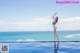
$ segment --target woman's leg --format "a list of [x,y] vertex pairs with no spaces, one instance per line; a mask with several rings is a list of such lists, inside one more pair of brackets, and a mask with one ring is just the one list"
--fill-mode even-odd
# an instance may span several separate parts
[[54,24],[53,28],[54,26],[54,41],[59,41],[58,35],[56,30],[56,26]]
[[54,28],[54,41],[58,40],[57,39],[57,34],[55,25],[53,26]]

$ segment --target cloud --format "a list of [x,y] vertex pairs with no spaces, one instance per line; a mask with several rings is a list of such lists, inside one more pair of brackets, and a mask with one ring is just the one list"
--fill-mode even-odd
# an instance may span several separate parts
[[38,40],[30,39],[23,40],[19,39],[21,40],[15,40],[18,41],[36,41]]
[[59,19],[59,22],[80,22],[80,17],[75,17],[71,18],[63,18]]
[[34,18],[34,20],[38,22],[47,24],[52,22],[51,18]]
[[[39,19],[35,18],[29,21],[23,21],[19,22],[9,21],[4,21],[0,22],[0,31],[38,31],[49,30],[50,28],[50,24],[49,26],[50,21],[49,24],[47,21],[46,23],[47,19],[46,18],[44,22],[44,19],[42,18]],[[48,21],[49,21],[49,20],[48,19]]]
[[80,24],[79,26],[80,22],[80,17],[76,17],[72,18],[63,18],[59,19],[58,26],[57,24],[58,30],[80,30]]
[[[53,31],[52,20],[52,19],[47,17],[45,18],[34,18],[28,21],[15,21],[17,22],[13,21],[0,21],[0,31]],[[79,26],[80,22],[80,17],[76,17],[72,18],[59,18],[59,21],[57,25],[57,30],[80,30],[80,24]]]
[[79,37],[80,35],[80,34],[74,34],[65,36],[63,37],[67,38],[72,38]]

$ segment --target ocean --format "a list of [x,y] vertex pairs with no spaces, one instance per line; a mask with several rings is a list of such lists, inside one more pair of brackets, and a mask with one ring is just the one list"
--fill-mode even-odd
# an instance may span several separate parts
[[[33,32],[29,31],[27,32],[0,32],[0,42],[7,41],[53,41],[54,39],[53,31],[31,31]],[[58,31],[59,40],[62,41],[80,41],[80,31]]]
[[[54,40],[53,31],[33,31],[31,32],[0,32],[0,53],[80,53],[80,31],[58,31],[59,41],[58,42],[54,42]],[[1,47],[2,49],[2,45],[8,45],[9,47],[8,48],[8,52],[2,52]]]

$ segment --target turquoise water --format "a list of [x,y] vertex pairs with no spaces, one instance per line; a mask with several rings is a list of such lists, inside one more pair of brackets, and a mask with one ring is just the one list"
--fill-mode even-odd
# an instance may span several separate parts
[[[53,41],[54,39],[53,32],[51,31],[34,31],[32,32],[0,32],[0,42],[7,41],[28,41],[26,40],[30,41],[28,40],[33,41]],[[80,41],[80,31],[58,31],[59,40],[62,41]]]

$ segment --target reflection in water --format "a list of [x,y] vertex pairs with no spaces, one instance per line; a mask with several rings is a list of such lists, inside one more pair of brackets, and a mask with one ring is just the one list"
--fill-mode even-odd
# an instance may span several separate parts
[[54,41],[54,53],[58,53],[59,45],[59,41]]

